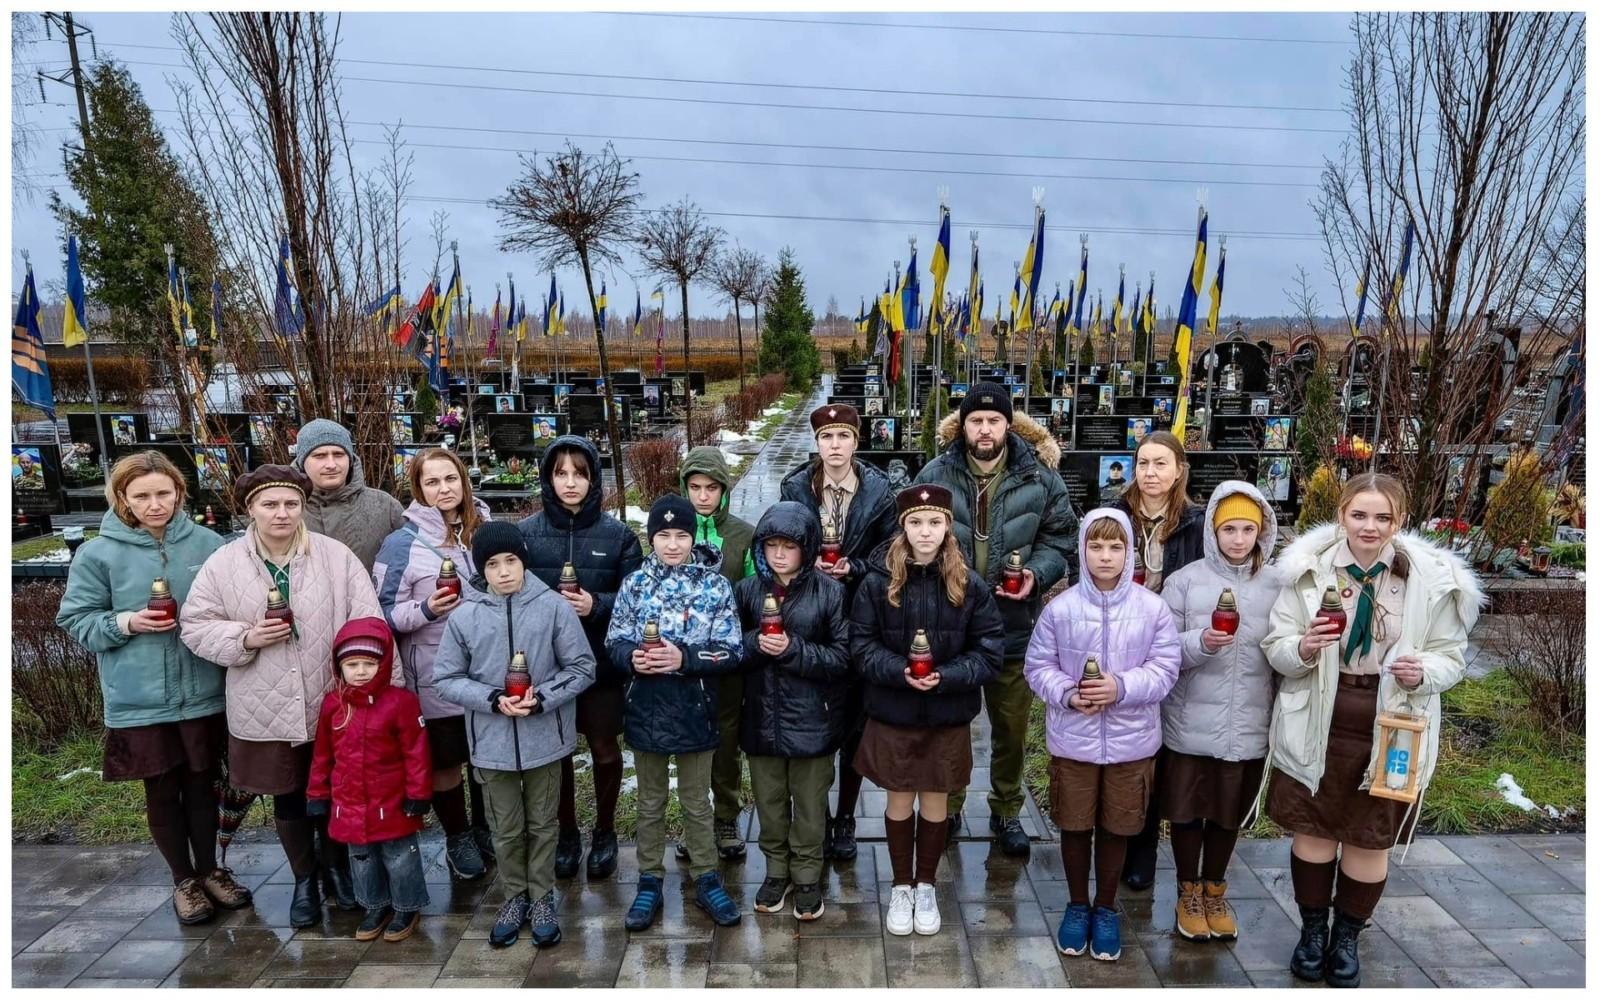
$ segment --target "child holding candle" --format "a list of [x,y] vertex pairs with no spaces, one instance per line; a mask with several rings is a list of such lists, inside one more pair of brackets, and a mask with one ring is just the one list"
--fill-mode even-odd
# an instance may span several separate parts
[[[555,911],[554,872],[561,760],[576,747],[575,700],[594,680],[596,663],[576,611],[525,567],[529,560],[523,536],[512,523],[490,521],[479,527],[472,538],[472,560],[480,574],[461,606],[452,612],[434,664],[434,685],[440,696],[465,708],[471,762],[485,791],[499,874],[506,899],[489,934],[492,946],[506,947],[516,942],[522,924],[529,923],[536,948],[557,944],[562,936]],[[521,698],[508,695],[507,676],[520,652],[532,686]]]
[[669,762],[676,760],[678,793],[695,887],[694,902],[722,927],[740,923],[739,907],[725,889],[719,873],[710,794],[713,756],[719,744],[718,712],[719,678],[739,667],[743,639],[731,587],[719,570],[723,556],[713,544],[695,544],[696,510],[686,498],[670,494],[655,501],[648,516],[647,531],[652,551],[639,570],[626,577],[618,593],[605,639],[610,669],[626,678],[624,692],[624,734],[634,756],[638,785],[637,849],[640,875],[636,896],[624,920],[628,931],[645,930],[662,912]]
[[1210,499],[1205,517],[1204,557],[1169,575],[1161,594],[1171,609],[1182,644],[1181,674],[1161,706],[1163,746],[1159,763],[1163,775],[1153,806],[1169,821],[1179,890],[1175,926],[1180,935],[1191,940],[1236,939],[1239,927],[1226,901],[1226,871],[1236,840],[1259,796],[1264,777],[1274,675],[1260,644],[1270,630],[1269,617],[1280,583],[1267,564],[1277,540],[1277,520],[1269,503],[1251,483],[1231,479],[1218,485]]
[[798,921],[814,921],[825,912],[820,886],[829,789],[833,778],[833,755],[846,735],[846,695],[849,690],[848,628],[844,605],[845,585],[815,567],[821,532],[818,519],[801,503],[781,500],[760,518],[752,543],[755,571],[733,587],[744,631],[744,683],[739,745],[747,756],[767,871],[754,903],[757,913],[780,913],[792,888],[794,893],[793,914]]
[[[967,787],[972,767],[970,724],[980,710],[983,686],[998,677],[1003,659],[1004,625],[990,586],[966,564],[953,531],[952,491],[937,484],[916,484],[896,496],[901,531],[868,556],[869,573],[855,596],[851,618],[851,659],[864,678],[867,722],[854,763],[857,771],[887,791],[885,828],[893,881],[885,927],[891,935],[936,934],[942,925],[934,886],[938,863],[947,843],[949,793]],[[915,676],[908,661],[919,631],[928,639],[934,670],[926,676]]]
[[[1061,831],[1061,851],[1069,889],[1069,905],[1057,932],[1056,946],[1062,953],[1115,961],[1121,953],[1120,917],[1116,909],[1117,884],[1130,838],[1143,828],[1160,743],[1160,702],[1169,692],[1179,673],[1179,639],[1170,610],[1159,596],[1133,583],[1132,528],[1125,512],[1102,507],[1087,514],[1081,523],[1078,549],[1082,573],[1078,582],[1047,605],[1031,637],[1024,667],[1026,681],[1045,704],[1052,818]],[[1092,910],[1088,888],[1092,851],[1097,886]],[[1083,666],[1092,657],[1098,662],[1099,677],[1086,677]]]

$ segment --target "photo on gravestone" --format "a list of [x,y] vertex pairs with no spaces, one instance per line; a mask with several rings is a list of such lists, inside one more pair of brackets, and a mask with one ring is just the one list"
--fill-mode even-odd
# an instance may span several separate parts
[[391,439],[391,443],[399,444],[412,442],[416,440],[413,416],[406,414],[396,414],[390,416],[389,424]]
[[1115,387],[1111,385],[1100,385],[1098,389],[1098,412],[1102,414],[1112,414],[1114,406]]
[[476,390],[478,395],[491,396],[496,393],[496,386],[491,383],[479,383]]
[[1293,439],[1292,434],[1293,417],[1268,417],[1265,422],[1263,437],[1263,450],[1268,451],[1286,451],[1290,449]]
[[272,443],[275,437],[274,427],[276,419],[275,415],[269,414],[251,414],[249,418],[249,430],[250,444],[257,447],[267,447]]
[[1136,449],[1152,429],[1150,417],[1134,417],[1127,419],[1126,444],[1128,448]]
[[1280,503],[1288,501],[1291,478],[1292,458],[1287,455],[1261,455],[1256,486],[1268,500]]
[[1250,400],[1250,414],[1254,416],[1264,416],[1268,415],[1271,399],[1264,397],[1254,398]]
[[559,435],[560,415],[553,413],[534,413],[530,420],[530,430],[532,441],[537,445],[544,445]]
[[229,464],[228,449],[221,447],[200,447],[195,449],[194,458],[197,482],[200,490],[206,492],[224,492],[228,489],[231,479]]
[[1051,415],[1058,415],[1064,417],[1069,417],[1071,413],[1071,408],[1072,400],[1070,396],[1064,397],[1054,397],[1049,400]]
[[681,377],[675,377],[671,379],[671,394],[674,400],[681,402],[686,398],[686,380]]
[[516,404],[515,396],[508,394],[495,395],[495,412],[500,413],[511,413],[516,411]]
[[897,418],[891,417],[875,417],[870,421],[867,445],[868,450],[877,451],[891,451],[896,450],[896,432]]
[[413,447],[396,447],[394,451],[392,462],[396,488],[397,492],[406,487],[408,473],[411,461],[420,453],[422,449]]
[[1102,505],[1117,497],[1126,487],[1130,481],[1133,459],[1131,454],[1101,455],[1098,465],[1098,480]]
[[881,396],[871,396],[864,399],[865,407],[864,415],[883,415],[883,407],[884,401]]
[[35,491],[42,491],[46,489],[43,460],[39,448],[13,445],[11,451],[11,479],[14,490]]
[[652,409],[659,410],[661,405],[661,386],[658,384],[645,384],[642,388],[643,398],[645,405]]
[[[12,511],[45,514],[64,512],[66,499],[63,492],[62,459],[55,445],[12,445]],[[87,487],[98,493],[100,482],[99,469],[90,456],[91,468],[84,471],[92,475],[92,484]]]
[[965,382],[955,382],[951,384],[950,393],[950,397],[952,401],[963,399],[969,390],[969,383]]
[[135,419],[132,415],[120,414],[110,415],[110,420],[112,431],[112,443],[118,445],[133,445],[137,439]]
[[565,409],[567,404],[567,400],[571,397],[573,388],[571,384],[559,383],[553,386],[555,405],[558,410]]

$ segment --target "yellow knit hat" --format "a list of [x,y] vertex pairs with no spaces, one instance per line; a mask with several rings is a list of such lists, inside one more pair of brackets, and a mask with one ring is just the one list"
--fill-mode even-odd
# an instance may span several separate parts
[[1253,522],[1259,530],[1263,525],[1263,515],[1259,505],[1245,493],[1233,493],[1224,498],[1217,504],[1213,520],[1213,527],[1218,528],[1230,520],[1245,520]]

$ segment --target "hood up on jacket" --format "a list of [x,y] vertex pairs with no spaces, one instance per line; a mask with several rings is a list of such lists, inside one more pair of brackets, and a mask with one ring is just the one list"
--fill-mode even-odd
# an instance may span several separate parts
[[1220,551],[1213,522],[1217,507],[1226,497],[1242,494],[1254,502],[1260,510],[1263,518],[1257,545],[1262,554],[1263,564],[1259,575],[1264,579],[1273,579],[1278,571],[1269,563],[1276,548],[1279,533],[1276,513],[1264,496],[1253,484],[1240,480],[1226,480],[1216,487],[1205,509],[1203,539],[1206,563],[1217,573],[1225,577],[1234,570]]
[[[1129,517],[1122,511],[1114,508],[1102,507],[1090,511],[1084,515],[1079,527],[1078,549],[1081,569],[1079,580],[1075,586],[1081,589],[1087,599],[1096,604],[1101,602],[1100,594],[1106,594],[1110,602],[1122,601],[1134,585],[1133,580],[1134,573],[1132,544],[1133,532]],[[1120,581],[1115,589],[1109,592],[1101,591],[1096,584],[1089,569],[1089,555],[1087,547],[1087,538],[1090,527],[1097,521],[1108,519],[1116,522],[1121,528],[1128,544]]]
[[[364,617],[350,620],[337,632],[333,645],[332,669],[335,689],[343,702],[350,703],[363,696],[374,699],[390,686],[395,650],[393,635],[386,621],[380,617]],[[338,663],[337,650],[346,641],[355,638],[365,638],[377,640],[384,650],[377,672],[371,680],[359,687],[348,684],[344,679]]]
[[814,563],[820,552],[820,523],[808,508],[795,501],[781,501],[767,510],[757,524],[751,546],[751,552],[757,574],[769,591],[776,583],[776,578],[764,555],[764,542],[770,538],[780,537],[792,540],[799,544],[802,552],[801,567],[795,578],[795,583],[801,582],[814,568]]
[[[1009,452],[1014,446],[1010,439],[1014,435],[1024,444],[1031,448],[1040,463],[1053,470],[1058,469],[1061,456],[1060,446],[1048,429],[1021,411],[1016,411],[1008,432],[1008,465],[1012,462]],[[959,412],[952,412],[941,420],[938,431],[939,446],[942,450],[959,441],[965,446],[961,434],[962,421]]]
[[[602,512],[603,493],[600,456],[590,441],[582,436],[567,434],[554,439],[542,455],[539,468],[541,501],[543,510],[552,525],[561,530],[587,528],[598,520]],[[579,509],[575,514],[567,509],[556,496],[552,481],[557,449],[578,449],[585,455],[592,478],[589,489]],[[726,479],[724,478],[724,499],[726,504]]]
[[[1454,588],[1458,615],[1470,631],[1487,599],[1477,576],[1465,559],[1456,553],[1440,548],[1413,530],[1402,530],[1393,536],[1392,541],[1398,553],[1402,554],[1414,565],[1426,563],[1436,570],[1434,578]],[[1330,522],[1312,528],[1284,548],[1277,561],[1277,568],[1285,585],[1291,585],[1318,566],[1335,545],[1345,537],[1342,527]]]
[[680,469],[679,478],[680,493],[687,497],[687,479],[694,474],[704,474],[723,486],[721,502],[714,516],[720,517],[728,512],[731,489],[732,477],[720,448],[713,446],[700,446],[689,451]]

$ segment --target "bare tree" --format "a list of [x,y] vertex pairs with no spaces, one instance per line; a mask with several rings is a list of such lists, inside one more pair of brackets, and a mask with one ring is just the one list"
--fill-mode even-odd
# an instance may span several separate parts
[[[680,286],[682,309],[684,367],[686,380],[689,369],[689,335],[688,284],[713,266],[724,234],[722,230],[709,224],[698,207],[686,197],[673,206],[646,214],[638,239],[638,252],[647,267],[659,274],[673,278]],[[685,434],[686,444],[692,439],[692,392],[686,389]]]
[[439,209],[430,215],[430,234],[432,238],[434,247],[434,262],[429,275],[435,278],[439,277],[443,254],[448,241],[448,213]]
[[745,366],[742,336],[742,321],[739,309],[741,301],[754,302],[763,278],[764,263],[758,253],[743,248],[736,243],[735,248],[719,258],[713,269],[713,280],[724,297],[731,300],[734,311],[741,392],[745,386]]
[[[1499,358],[1486,351],[1485,318],[1493,313],[1522,328],[1520,353],[1524,363],[1548,357],[1553,345],[1570,337],[1572,286],[1541,295],[1550,265],[1539,256],[1569,192],[1582,181],[1585,130],[1583,17],[1566,13],[1358,13],[1352,23],[1357,49],[1348,69],[1350,135],[1338,160],[1326,163],[1320,193],[1314,201],[1346,317],[1354,313],[1345,291],[1364,273],[1369,294],[1366,314],[1379,328],[1384,427],[1411,428],[1417,442],[1443,442],[1446,446],[1402,450],[1400,434],[1388,435],[1419,519],[1436,514],[1447,498],[1449,453],[1489,442],[1512,394],[1481,391],[1486,378],[1499,383]],[[1389,303],[1400,268],[1402,240],[1409,221],[1415,224],[1415,245],[1402,293]]]
[[1319,306],[1308,271],[1303,265],[1296,265],[1294,286],[1283,290],[1291,308],[1289,320],[1291,325],[1291,340],[1294,335],[1293,325],[1297,319],[1304,328],[1304,332],[1314,337],[1319,336],[1318,324]]
[[42,187],[29,173],[43,134],[29,109],[42,101],[32,100],[40,92],[33,87],[32,72],[37,66],[24,59],[31,47],[45,35],[45,21],[39,13],[13,12],[11,16],[12,88],[12,168],[14,213],[20,201],[31,204],[36,200]]
[[[406,150],[401,133],[401,124],[385,127],[385,141],[387,148],[387,156],[379,170],[388,194],[388,221],[392,229],[392,257],[393,287],[401,288],[404,251],[409,241],[404,238],[402,230],[405,210],[413,180],[414,152]],[[386,271],[380,266],[378,271],[380,284]]]
[[597,298],[592,284],[594,263],[621,264],[619,250],[628,244],[639,202],[638,175],[628,169],[629,161],[620,160],[609,143],[597,154],[588,154],[568,143],[564,152],[546,158],[541,166],[535,159],[522,158],[523,175],[511,184],[503,197],[490,201],[500,214],[502,252],[530,252],[538,257],[541,268],[552,269],[576,261],[582,270],[591,307],[602,378],[605,386],[607,430],[613,444],[612,461],[616,484],[616,502],[619,512],[626,503],[623,452],[611,398],[613,386],[605,333],[599,321]]

